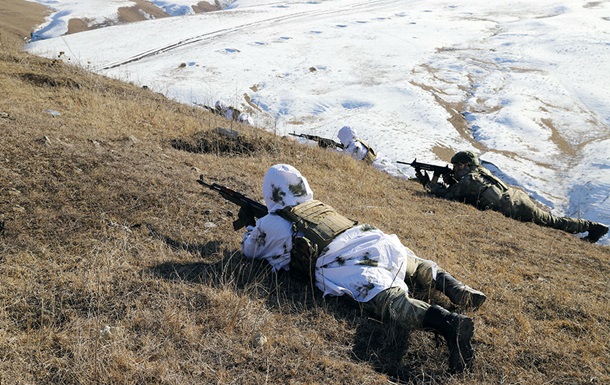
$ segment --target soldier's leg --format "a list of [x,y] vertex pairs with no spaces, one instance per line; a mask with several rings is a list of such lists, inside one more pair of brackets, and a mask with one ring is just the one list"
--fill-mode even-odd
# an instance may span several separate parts
[[432,261],[419,259],[416,263],[415,270],[411,277],[422,287],[429,287],[438,290],[447,296],[452,303],[460,306],[476,308],[480,307],[485,302],[486,297],[483,293],[468,286],[457,280]]
[[484,293],[468,286],[457,280],[445,271],[439,270],[435,282],[435,288],[445,294],[450,300],[454,304],[466,307],[470,307],[477,309],[486,301],[486,297]]
[[424,329],[441,334],[446,340],[449,351],[449,367],[451,372],[455,373],[460,372],[469,367],[472,363],[474,359],[474,350],[472,347],[471,342],[474,332],[474,323],[472,319],[463,315],[451,312],[437,305],[432,305],[427,312],[424,321]]
[[592,222],[590,226],[589,227],[589,231],[587,236],[581,239],[593,243],[595,243],[603,236],[608,233],[609,229],[607,225],[601,224],[603,223]]
[[588,232],[587,236],[580,239],[593,243],[597,242],[598,240],[608,232],[608,227],[600,223],[594,222],[588,220],[566,217],[558,217],[539,209],[534,216],[534,222],[540,225],[550,227],[574,234]]
[[527,194],[519,190],[515,190],[513,195],[515,211],[514,210],[513,218],[526,222],[533,222],[538,225],[552,228],[575,234],[588,231],[592,222],[586,220],[567,217],[561,217],[555,216],[537,206]]
[[409,329],[422,329],[425,315],[431,304],[409,297],[405,291],[397,287],[392,287],[381,292],[369,301],[363,304],[364,308],[372,313],[383,321],[392,321],[400,324]]
[[504,214],[515,219],[525,222],[533,222],[539,225],[553,228],[574,234],[588,232],[587,236],[580,239],[593,243],[597,241],[608,232],[608,227],[604,224],[587,220],[567,217],[558,217],[538,207],[527,194],[519,190],[511,189],[510,194],[510,199],[506,203],[503,209]]
[[574,234],[581,233],[589,230],[591,222],[587,220],[567,217],[557,217],[537,207],[536,206],[533,218],[533,222],[539,225],[553,228]]
[[364,308],[373,313],[383,321],[394,321],[412,330],[421,329],[440,333],[445,339],[449,349],[449,367],[451,372],[458,372],[462,371],[471,364],[474,358],[474,352],[470,342],[474,332],[474,322],[468,317],[450,312],[437,305],[431,306],[425,302],[410,298],[402,289],[393,287],[381,292],[368,302],[364,303]]

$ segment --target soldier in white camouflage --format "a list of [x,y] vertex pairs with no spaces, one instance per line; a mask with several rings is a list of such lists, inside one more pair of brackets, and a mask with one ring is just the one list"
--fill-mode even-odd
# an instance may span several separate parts
[[338,137],[343,146],[343,150],[357,160],[363,160],[369,164],[373,164],[377,157],[375,151],[365,142],[359,138],[355,130],[349,126],[343,126],[338,133]]
[[462,201],[483,210],[491,209],[502,213],[506,216],[524,222],[533,222],[539,225],[561,230],[573,234],[588,232],[589,234],[581,239],[594,243],[608,232],[608,227],[602,224],[584,219],[556,216],[542,209],[524,192],[506,184],[481,165],[477,156],[472,151],[461,151],[452,156],[453,173],[443,177],[443,182],[439,181],[439,175],[435,174],[431,181],[426,173],[416,169],[416,175],[425,188],[433,195],[452,200]]
[[479,308],[487,298],[484,294],[465,285],[458,281],[432,261],[417,257],[412,250],[404,246],[394,234],[389,235],[369,224],[360,225],[336,212],[332,207],[314,199],[307,180],[300,172],[290,165],[281,164],[270,167],[263,180],[263,196],[269,213],[256,221],[256,225],[247,227],[242,239],[242,251],[245,257],[268,260],[274,271],[287,270],[304,278],[312,280],[324,295],[340,296],[345,295],[360,303],[382,320],[397,322],[406,328],[433,331],[443,335],[449,347],[449,367],[451,372],[459,372],[470,366],[474,358],[474,352],[471,343],[474,331],[474,320],[464,315],[450,312],[443,307],[412,298],[405,280],[415,282],[426,289],[433,288],[445,294],[455,304],[462,307]]

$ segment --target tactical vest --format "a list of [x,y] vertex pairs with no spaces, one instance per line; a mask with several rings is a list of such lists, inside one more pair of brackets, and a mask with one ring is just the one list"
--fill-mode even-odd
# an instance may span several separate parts
[[339,214],[330,206],[316,200],[311,200],[296,206],[288,207],[276,212],[279,215],[293,224],[293,246],[291,252],[290,270],[298,274],[302,274],[309,278],[313,277],[316,260],[320,254],[332,241],[337,236],[343,232],[355,226],[358,223],[349,219]]
[[363,145],[367,150],[367,152],[363,160],[370,164],[372,164],[376,158],[376,154],[374,150],[365,142],[362,140],[358,138],[354,139]]
[[480,182],[485,186],[479,191],[478,202],[477,206],[482,209],[499,209],[503,194],[508,190],[508,186],[486,169],[482,167],[477,167],[472,174],[473,179]]

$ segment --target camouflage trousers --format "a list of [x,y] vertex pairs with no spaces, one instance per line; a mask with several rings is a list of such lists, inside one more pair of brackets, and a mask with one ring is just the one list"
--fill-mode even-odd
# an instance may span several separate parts
[[511,188],[508,192],[504,193],[501,205],[501,211],[507,216],[525,222],[533,222],[538,225],[552,228],[575,234],[588,231],[590,226],[590,221],[567,217],[561,217],[555,216],[543,210],[537,206],[527,194],[520,190]]
[[400,288],[396,287],[392,287],[381,292],[369,301],[363,304],[364,309],[372,313],[383,322],[395,322],[409,329],[422,329],[424,321],[425,314],[431,305],[423,301],[411,298],[409,298],[406,292]]
[[[391,287],[381,292],[369,301],[363,304],[364,308],[372,313],[382,321],[388,321],[400,324],[409,329],[422,329],[425,314],[430,306],[427,302],[408,297],[408,293],[397,287]],[[434,262],[417,258],[407,258],[406,276],[416,283],[424,287],[434,287],[434,283],[438,271],[443,271]]]

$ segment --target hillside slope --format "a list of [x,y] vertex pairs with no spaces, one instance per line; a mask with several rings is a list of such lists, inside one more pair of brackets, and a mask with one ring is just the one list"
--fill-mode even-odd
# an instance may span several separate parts
[[[425,196],[418,184],[395,179],[339,154],[299,144],[258,129],[233,125],[203,111],[176,104],[157,94],[52,61],[25,54],[4,32],[0,40],[0,81],[3,96],[0,100],[0,213],[3,225],[0,236],[0,382],[20,384],[382,384],[399,382],[437,384],[544,383],[559,384],[610,383],[610,253],[608,248],[589,244],[564,233],[506,219],[500,215]],[[452,377],[445,372],[447,355],[429,333],[407,332],[380,323],[342,299],[321,299],[319,292],[285,274],[272,274],[265,264],[244,260],[238,251],[241,234],[231,229],[236,207],[194,182],[199,175],[259,199],[262,177],[270,164],[291,163],[307,176],[317,197],[353,218],[396,234],[419,255],[436,261],[460,279],[488,294],[488,302],[474,314],[477,360],[473,371]],[[239,132],[237,140],[216,133],[218,125]],[[261,347],[251,342],[259,333],[268,339]],[[451,307],[445,299],[434,294],[430,300]]]
[[21,0],[3,0],[0,4],[0,29],[3,35],[15,36],[20,39],[26,39],[30,37],[30,34],[36,26],[44,22],[45,16],[49,13],[47,8],[38,3]]

